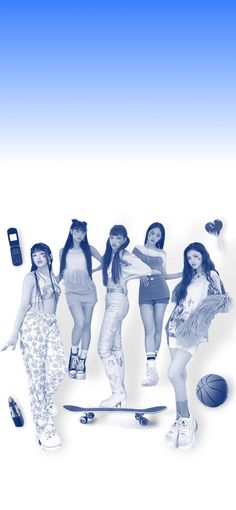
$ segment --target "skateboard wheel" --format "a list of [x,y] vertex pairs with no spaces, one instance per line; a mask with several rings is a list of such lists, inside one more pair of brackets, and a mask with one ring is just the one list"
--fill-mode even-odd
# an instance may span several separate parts
[[139,420],[140,424],[140,425],[145,426],[147,426],[149,422],[150,421],[146,418],[142,418]]
[[86,424],[88,420],[86,416],[84,416],[80,418],[80,421],[82,424]]
[[95,417],[95,415],[93,412],[89,412],[87,415],[88,419],[92,419],[91,420]]

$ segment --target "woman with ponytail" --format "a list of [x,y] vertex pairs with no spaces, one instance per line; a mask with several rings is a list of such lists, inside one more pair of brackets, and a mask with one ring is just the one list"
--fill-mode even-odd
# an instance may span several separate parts
[[127,282],[131,279],[138,278],[145,275],[149,275],[153,272],[148,266],[137,257],[126,250],[126,246],[130,243],[126,229],[123,225],[114,225],[110,231],[102,264],[103,276],[103,282],[107,290],[105,305],[105,313],[102,325],[98,347],[98,351],[111,387],[112,395],[107,399],[101,402],[100,406],[105,407],[112,407],[125,406],[127,398],[124,383],[124,359],[121,341],[121,327],[124,319],[128,312],[129,306],[127,292]]
[[31,409],[35,424],[38,443],[41,448],[50,451],[57,449],[61,446],[61,440],[57,434],[52,418],[56,415],[57,411],[52,399],[65,373],[65,363],[63,347],[60,339],[59,330],[55,314],[60,293],[60,289],[52,270],[53,257],[50,249],[45,243],[37,243],[31,249],[31,272],[26,275],[23,284],[21,303],[10,339],[2,349],[4,350],[11,346],[14,351],[20,337],[20,345],[28,377]]
[[[86,361],[91,339],[91,324],[94,307],[97,301],[97,297],[96,288],[92,279],[92,256],[100,262],[102,258],[98,251],[88,243],[87,232],[87,223],[73,218],[64,248],[60,250],[60,269],[59,280],[64,279],[66,300],[74,322],[72,333],[72,342],[68,368],[70,378],[85,379],[86,375]],[[79,353],[80,342],[81,348]]]

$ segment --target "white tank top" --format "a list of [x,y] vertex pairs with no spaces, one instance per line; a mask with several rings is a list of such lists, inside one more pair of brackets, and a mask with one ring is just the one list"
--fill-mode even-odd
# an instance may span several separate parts
[[90,277],[87,269],[87,265],[85,256],[82,250],[77,250],[69,249],[66,258],[66,266],[63,275],[66,292],[74,292],[79,290],[80,293],[94,291],[95,287],[94,283]]
[[87,272],[87,265],[85,256],[82,250],[72,250],[70,249],[67,254],[66,259],[66,269],[70,271],[78,270]]

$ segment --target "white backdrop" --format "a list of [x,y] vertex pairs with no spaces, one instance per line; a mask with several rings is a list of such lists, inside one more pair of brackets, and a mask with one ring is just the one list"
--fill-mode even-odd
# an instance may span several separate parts
[[[227,509],[233,508],[233,469],[228,468],[235,448],[233,411],[235,404],[235,330],[234,313],[217,316],[210,330],[210,343],[201,346],[188,366],[190,406],[199,423],[198,444],[189,452],[167,449],[164,440],[165,434],[175,415],[174,395],[167,374],[169,356],[164,332],[158,367],[160,382],[156,388],[142,388],[141,383],[145,366],[143,332],[137,300],[138,281],[129,282],[130,311],[123,325],[123,342],[126,364],[126,381],[129,404],[136,406],[167,405],[167,412],[151,417],[151,426],[142,429],[130,414],[99,415],[97,420],[86,426],[79,423],[79,415],[63,411],[62,404],[95,405],[109,394],[109,387],[96,349],[104,306],[104,289],[101,282],[101,272],[94,275],[99,301],[95,308],[92,326],[92,340],[88,363],[88,375],[86,381],[75,381],[65,377],[56,399],[61,410],[55,421],[64,446],[55,453],[40,452],[35,442],[35,433],[29,406],[27,381],[20,350],[0,353],[0,447],[2,468],[1,499],[9,501],[3,508],[15,508],[20,498],[22,508],[37,510],[52,504],[56,507],[80,506],[118,509],[124,504],[140,509],[152,505],[178,509],[187,506],[195,510],[201,507],[221,508],[227,496]],[[36,242],[45,242],[51,247],[54,257],[54,273],[58,272],[58,253],[66,239],[71,219],[77,218],[88,222],[88,236],[90,243],[103,252],[110,227],[116,223],[124,223],[131,239],[129,248],[143,242],[146,229],[153,221],[161,221],[166,227],[167,272],[176,272],[182,270],[182,252],[190,242],[199,241],[206,245],[229,293],[235,295],[235,201],[232,174],[234,166],[232,161],[191,160],[187,161],[135,161],[122,159],[101,161],[38,161],[2,161],[1,210],[0,253],[1,289],[1,346],[8,340],[19,304],[23,277],[30,268],[30,247]],[[203,406],[197,399],[195,392],[197,382],[204,375],[211,372],[223,375],[229,383],[229,397],[223,406],[213,409]],[[24,263],[20,268],[12,267],[6,231],[11,226],[17,227],[21,239]],[[57,311],[63,341],[68,358],[72,321],[63,294]],[[7,401],[9,395],[16,399],[25,417],[25,426],[21,429],[15,428],[10,417]],[[219,249],[216,238],[205,231],[204,224],[219,217],[224,223],[222,235],[223,249]],[[173,305],[167,307],[166,320]],[[175,283],[169,281],[170,290]]]

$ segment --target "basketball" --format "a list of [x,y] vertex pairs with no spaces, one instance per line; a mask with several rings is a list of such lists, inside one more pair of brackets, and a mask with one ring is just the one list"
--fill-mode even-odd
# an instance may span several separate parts
[[197,385],[196,392],[198,398],[205,406],[212,407],[217,407],[225,402],[227,398],[228,394],[228,388],[227,383],[225,379],[219,375],[215,374],[210,374],[203,376],[200,380]]

